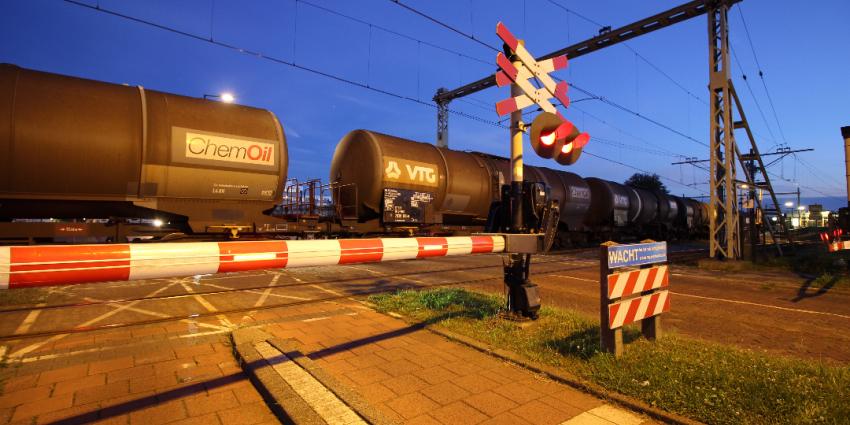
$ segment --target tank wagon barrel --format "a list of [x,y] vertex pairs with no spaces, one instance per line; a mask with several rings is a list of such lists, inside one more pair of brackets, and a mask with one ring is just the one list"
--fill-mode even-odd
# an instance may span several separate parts
[[[172,230],[199,233],[239,230],[252,232],[273,229],[276,219],[262,214],[278,201],[287,173],[288,159],[284,131],[274,114],[267,110],[171,94],[143,88],[96,81],[25,69],[10,64],[0,64],[0,239],[19,236],[90,236],[99,228],[86,222],[95,219],[129,218],[146,221],[171,222]],[[44,222],[50,218],[80,219],[76,224]]]

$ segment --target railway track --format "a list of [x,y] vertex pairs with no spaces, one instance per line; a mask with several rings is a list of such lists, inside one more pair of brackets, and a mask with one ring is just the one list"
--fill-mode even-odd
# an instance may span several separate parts
[[[334,289],[340,294],[316,298],[255,306],[212,311],[126,322],[112,323],[96,326],[80,326],[44,331],[16,333],[0,335],[0,342],[47,337],[63,334],[75,334],[187,320],[192,320],[257,311],[298,306],[393,292],[405,289],[424,289],[478,284],[502,279],[501,273],[486,277],[431,284],[411,283],[402,283],[376,288],[367,288],[360,290]],[[140,301],[149,301],[179,299],[199,296],[235,294],[268,289],[285,289],[299,287],[336,284],[380,278],[398,278],[403,279],[416,276],[498,269],[502,265],[488,265],[435,270],[418,271],[390,274],[372,272],[373,276],[302,282],[276,286],[263,285],[223,290],[205,291],[182,294],[112,300],[102,300],[80,303],[53,304],[22,307],[0,310],[0,320],[5,315],[24,312],[81,308],[100,305],[117,305],[134,303]],[[598,265],[578,266],[574,264],[569,266],[543,269],[533,268],[533,276],[542,276],[583,269],[596,269]],[[670,252],[669,259],[671,263],[690,261],[702,257],[705,250]],[[580,260],[572,258],[561,258],[553,260],[534,261],[534,266],[543,266]],[[596,251],[596,247],[578,251]]]

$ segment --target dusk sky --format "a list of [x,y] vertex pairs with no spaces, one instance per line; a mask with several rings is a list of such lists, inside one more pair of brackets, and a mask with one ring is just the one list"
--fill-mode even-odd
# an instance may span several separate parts
[[[261,54],[264,58],[61,0],[0,1],[0,61],[35,69],[198,97],[227,91],[235,93],[238,103],[272,110],[281,121],[289,141],[290,177],[326,179],[334,146],[350,130],[364,128],[425,142],[435,141],[436,112],[431,99],[438,87],[454,88],[493,73],[496,52],[471,39],[443,27],[388,0],[339,1],[307,0],[242,1],[228,0],[83,0],[79,2]],[[731,8],[730,41],[737,57],[733,59],[733,79],[763,153],[782,145],[816,150],[785,159],[770,168],[779,191],[790,191],[801,185],[804,197],[844,196],[843,142],[838,128],[850,124],[850,24],[850,2],[837,0],[812,2],[747,0]],[[674,132],[573,89],[569,92],[574,104],[563,113],[593,137],[586,151],[624,165],[585,155],[567,171],[621,181],[639,169],[661,174],[672,194],[707,195],[708,173],[691,166],[669,165],[683,157],[708,158],[709,115],[707,27],[705,15],[621,44],[578,58],[557,75],[583,89],[672,128]],[[683,1],[634,2],[605,0],[586,2],[559,0],[490,1],[478,0],[438,1],[408,0],[404,3],[490,46],[501,46],[494,30],[501,19],[536,57],[597,34],[601,23],[615,28],[672,7]],[[508,130],[454,113],[450,118],[450,148],[508,155]],[[508,89],[495,87],[450,104],[452,110],[490,122],[498,121],[493,104],[509,95]],[[531,164],[558,167],[555,162],[527,155]],[[288,65],[277,60],[327,74],[337,79]],[[340,79],[379,89],[395,96],[345,82]],[[737,138],[743,148],[747,142],[743,132]],[[750,86],[740,77],[746,73]]]

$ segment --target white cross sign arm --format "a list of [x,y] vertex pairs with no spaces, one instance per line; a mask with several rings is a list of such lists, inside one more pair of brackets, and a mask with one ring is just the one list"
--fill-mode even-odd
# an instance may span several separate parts
[[511,49],[523,64],[543,85],[549,93],[563,103],[567,105],[566,92],[566,82],[556,83],[543,69],[533,57],[508,29],[502,22],[498,22],[496,30],[497,34]]
[[[507,58],[501,52],[497,54],[497,63],[502,70],[514,83],[518,85],[525,95],[511,98],[502,101],[497,104],[497,114],[502,115],[521,109],[517,106],[528,103],[520,98],[526,97],[533,103],[537,103],[545,112],[557,113],[556,108],[547,100],[550,96],[546,90],[542,90],[538,91],[527,79],[521,79],[517,78],[519,72]],[[544,94],[542,97],[537,93]],[[530,104],[525,105],[530,107]]]

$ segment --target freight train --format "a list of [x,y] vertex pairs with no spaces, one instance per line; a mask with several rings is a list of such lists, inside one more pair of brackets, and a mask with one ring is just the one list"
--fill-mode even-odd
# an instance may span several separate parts
[[[456,151],[365,130],[354,130],[340,140],[332,160],[329,184],[312,181],[298,183],[287,179],[288,156],[284,130],[274,114],[266,110],[48,73],[2,64],[0,68],[0,243],[93,242],[182,239],[188,236],[323,237],[378,235],[466,234],[485,230],[509,173],[509,160],[484,153]],[[610,239],[698,237],[707,233],[708,206],[696,201],[541,167],[526,166],[525,180],[539,182],[559,207],[558,236],[561,246]]]
[[[335,192],[337,204],[356,205],[356,220],[342,220],[343,224],[360,232],[385,233],[407,229],[414,232],[449,233],[480,230],[486,226],[494,204],[499,202],[503,188],[510,173],[509,159],[476,152],[461,152],[365,130],[355,130],[344,136],[336,148],[331,165],[330,178],[336,185],[357,189]],[[558,202],[560,213],[557,236],[561,246],[581,244],[591,241],[637,239],[650,237],[664,240],[701,237],[707,234],[708,209],[706,204],[690,199],[623,185],[597,178],[583,178],[573,173],[541,167],[524,166],[525,181],[541,182],[549,191],[549,197]]]

